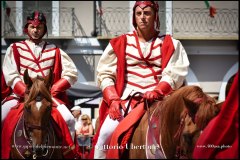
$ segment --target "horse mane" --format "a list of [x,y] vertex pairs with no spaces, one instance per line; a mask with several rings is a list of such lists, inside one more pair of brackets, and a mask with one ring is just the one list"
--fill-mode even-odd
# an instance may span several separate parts
[[[175,154],[175,150],[172,149],[177,147],[175,142],[174,135],[176,133],[180,123],[183,112],[186,107],[185,108],[185,103],[183,98],[186,98],[193,101],[199,98],[203,98],[203,104],[201,104],[201,106],[198,111],[197,116],[201,118],[198,119],[199,124],[203,124],[205,126],[206,122],[205,118],[209,116],[208,113],[209,111],[205,109],[206,103],[210,103],[210,99],[207,99],[205,94],[200,87],[196,86],[184,86],[175,91],[169,96],[165,98],[161,103],[160,101],[161,108],[160,112],[161,112],[159,116],[161,125],[160,129],[161,129],[160,133],[162,138],[161,141],[164,146],[163,148],[169,152],[167,156],[168,158],[172,158],[170,157]],[[206,102],[204,101],[209,100]]]
[[52,102],[51,95],[49,89],[47,88],[43,78],[39,77],[32,79],[33,83],[29,91],[29,95],[25,101],[26,104],[30,103],[33,100],[40,94],[50,102]]
[[203,130],[208,124],[212,118],[213,118],[218,114],[220,110],[219,106],[216,105],[216,101],[212,98],[206,95],[203,97],[203,101],[199,104],[199,107],[195,117],[195,122],[199,130]]

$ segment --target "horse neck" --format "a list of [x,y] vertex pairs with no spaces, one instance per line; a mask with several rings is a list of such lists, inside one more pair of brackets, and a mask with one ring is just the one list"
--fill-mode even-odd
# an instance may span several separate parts
[[[158,105],[159,105],[154,113],[158,115],[160,120],[158,125],[160,126],[161,143],[164,151],[167,158],[174,158],[175,152],[177,145],[177,141],[173,138],[175,134],[176,134],[179,127],[179,124],[181,115],[184,111],[184,107],[182,106],[180,106],[181,103],[176,102],[179,100],[169,99],[168,97],[168,101],[166,98],[164,101],[158,103]],[[180,104],[179,105],[175,105],[178,104]]]

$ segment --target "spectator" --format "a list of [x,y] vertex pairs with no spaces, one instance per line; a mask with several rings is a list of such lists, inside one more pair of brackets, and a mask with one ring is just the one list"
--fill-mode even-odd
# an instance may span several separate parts
[[83,114],[81,117],[81,119],[82,123],[80,128],[76,131],[76,135],[77,134],[79,138],[78,139],[80,148],[79,146],[79,152],[81,152],[81,158],[83,159],[88,158],[89,153],[91,148],[91,134],[92,136],[94,132],[93,130],[93,126],[90,118],[87,114]]
[[82,124],[81,120],[81,116],[82,112],[81,111],[81,107],[79,106],[74,106],[71,110],[73,115],[75,119],[75,128],[76,132],[81,126],[81,122]]
[[77,129],[76,134],[79,135],[93,135],[93,126],[90,118],[87,114],[83,114],[81,117],[82,124],[81,125],[79,129]]

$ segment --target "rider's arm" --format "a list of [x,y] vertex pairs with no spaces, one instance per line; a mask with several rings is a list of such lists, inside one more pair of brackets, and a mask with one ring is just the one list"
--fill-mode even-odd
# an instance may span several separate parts
[[25,85],[21,78],[18,70],[17,67],[14,57],[13,48],[12,49],[13,44],[11,44],[9,48],[8,46],[3,62],[2,69],[5,80],[7,85],[11,87],[13,90],[13,91],[17,96],[21,96],[21,98],[24,94],[26,86]]
[[190,64],[188,59],[187,54],[180,41],[178,40],[172,39],[174,46],[175,50],[167,65],[164,69],[162,73],[162,79],[161,77],[160,83],[163,82],[168,83],[171,87],[173,90],[177,89],[182,86],[183,83],[185,78],[188,73],[188,68]]
[[78,72],[76,67],[74,63],[71,58],[67,55],[67,53],[60,49],[61,58],[62,62],[62,70],[61,77],[65,79],[72,85],[77,81],[78,77]]
[[62,68],[61,77],[58,81],[53,84],[51,91],[51,93],[53,97],[57,97],[58,94],[65,91],[69,88],[77,81],[78,75],[77,69],[74,63],[70,57],[63,51],[60,48],[61,60]]
[[99,87],[103,90],[108,86],[115,85],[116,76],[117,60],[116,54],[113,51],[113,49],[110,42],[104,51],[99,61],[97,68],[97,82]]
[[121,100],[119,96],[116,91],[115,87],[116,75],[117,62],[117,58],[110,43],[109,43],[99,61],[97,69],[97,81],[99,86],[102,90],[103,96],[103,100],[108,104],[109,108],[109,115],[111,119],[116,120],[114,119],[119,119],[121,116],[120,110],[121,106]]

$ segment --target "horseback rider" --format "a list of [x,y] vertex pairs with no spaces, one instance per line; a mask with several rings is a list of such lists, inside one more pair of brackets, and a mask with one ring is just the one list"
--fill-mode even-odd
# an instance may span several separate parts
[[[115,130],[120,122],[124,122],[125,117],[124,116],[125,112],[128,112],[132,119],[124,124],[131,126],[136,118],[140,119],[144,112],[144,107],[140,112],[139,106],[132,108],[140,98],[138,97],[134,97],[129,109],[126,108],[129,101],[133,94],[137,92],[142,93],[144,98],[148,100],[150,103],[156,100],[160,100],[165,96],[169,95],[172,91],[181,87],[188,72],[189,61],[185,50],[180,42],[169,35],[162,35],[159,31],[160,26],[158,13],[159,7],[156,1],[137,1],[136,2],[133,8],[133,18],[132,22],[135,29],[134,31],[122,35],[111,40],[100,59],[97,68],[97,78],[98,84],[102,90],[103,96],[103,101],[100,105],[99,112],[100,126],[93,140],[93,145],[95,145],[92,155],[94,154],[94,158],[109,158],[108,154],[114,155],[114,149],[107,153],[107,148],[111,148],[110,144],[114,141],[113,136]],[[118,157],[110,157],[111,158],[120,158]],[[123,135],[127,135],[125,131]]]
[[[50,72],[50,70],[53,70],[53,84],[51,88],[51,94],[53,98],[53,108],[57,108],[58,112],[51,113],[53,117],[57,117],[62,116],[62,118],[55,118],[55,121],[62,126],[65,126],[65,128],[61,128],[63,135],[69,138],[65,140],[71,147],[74,145],[73,140],[74,140],[75,130],[74,128],[75,122],[74,118],[69,110],[66,106],[68,102],[67,100],[67,96],[65,91],[73,85],[77,81],[78,75],[77,69],[75,65],[69,56],[62,50],[55,45],[47,42],[42,39],[47,32],[47,23],[45,15],[41,12],[35,11],[27,17],[27,21],[24,27],[24,31],[28,36],[29,38],[23,41],[18,42],[11,44],[8,48],[3,62],[1,79],[2,77],[1,89],[2,87],[2,123],[9,123],[4,121],[11,109],[23,101],[24,93],[25,95],[26,86],[23,81],[23,74],[26,69],[28,69],[29,76],[32,78],[36,78],[38,76],[43,77],[47,76]],[[9,156],[8,150],[3,151],[3,145],[2,148],[2,154],[7,152],[7,156]],[[6,137],[2,137],[3,140]],[[18,120],[13,118],[13,120]]]

